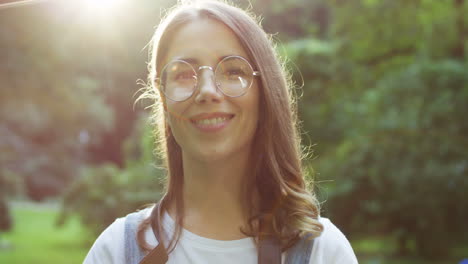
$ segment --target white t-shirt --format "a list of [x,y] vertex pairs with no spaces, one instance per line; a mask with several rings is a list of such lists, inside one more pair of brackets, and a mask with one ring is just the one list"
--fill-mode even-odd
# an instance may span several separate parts
[[[211,239],[199,236],[183,228],[180,239],[175,249],[169,255],[168,264],[192,263],[195,264],[257,264],[257,251],[254,242],[252,238],[245,238],[237,240],[228,241]],[[327,218],[319,218],[319,221],[324,225],[324,230],[321,235],[315,239],[310,260],[310,264],[353,264],[358,263],[355,255],[349,242],[340,230]],[[125,224],[125,218],[119,218],[104,231],[97,239],[85,259],[83,264],[125,264],[124,236]],[[166,212],[162,220],[163,228],[166,233],[171,233],[175,225],[174,221]],[[153,246],[158,245],[150,226],[145,232],[146,241]],[[149,208],[139,212],[147,217],[151,214],[151,209]],[[283,254],[283,261],[286,255]]]

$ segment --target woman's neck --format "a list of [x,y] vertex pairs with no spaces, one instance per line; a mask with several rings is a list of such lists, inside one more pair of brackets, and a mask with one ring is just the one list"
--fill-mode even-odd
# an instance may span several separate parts
[[199,235],[215,239],[228,240],[241,238],[245,236],[239,230],[240,227],[245,225],[247,218],[247,213],[243,204],[243,187],[246,177],[250,177],[248,156],[244,155],[240,158],[238,157],[220,161],[209,161],[205,162],[192,159],[183,154],[184,184],[183,192],[184,208],[184,227],[190,231]]

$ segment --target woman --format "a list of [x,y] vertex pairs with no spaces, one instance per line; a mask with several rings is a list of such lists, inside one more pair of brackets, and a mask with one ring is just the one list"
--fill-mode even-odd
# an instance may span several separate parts
[[328,219],[319,217],[319,205],[314,195],[307,191],[301,164],[301,148],[296,126],[294,99],[289,90],[290,85],[278,60],[269,38],[256,21],[243,10],[218,1],[200,1],[178,5],[161,23],[153,36],[149,78],[151,90],[156,92],[155,115],[158,126],[159,145],[168,170],[167,191],[157,205],[117,220],[102,233],[87,256],[85,263],[137,263],[158,244],[168,256],[168,263],[255,263],[263,256],[262,262],[277,251],[283,262],[298,263],[299,256],[306,263],[357,263],[353,250],[344,236]]

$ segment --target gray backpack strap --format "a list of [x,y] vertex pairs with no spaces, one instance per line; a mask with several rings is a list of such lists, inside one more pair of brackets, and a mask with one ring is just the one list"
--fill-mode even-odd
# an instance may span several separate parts
[[314,239],[309,240],[308,237],[310,236],[306,236],[300,239],[294,246],[287,251],[285,264],[309,264],[312,251],[314,242]]
[[146,254],[138,245],[136,237],[137,231],[138,226],[142,219],[142,213],[135,212],[137,213],[132,213],[126,216],[125,221],[124,239],[125,261],[126,264],[138,264],[143,258]]

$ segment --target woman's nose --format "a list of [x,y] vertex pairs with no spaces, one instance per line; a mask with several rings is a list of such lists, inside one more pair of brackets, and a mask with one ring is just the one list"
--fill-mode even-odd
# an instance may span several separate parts
[[214,73],[211,67],[200,67],[198,74],[197,91],[195,98],[196,103],[202,103],[215,102],[213,103],[221,102],[224,96],[218,88],[216,84],[215,79]]

